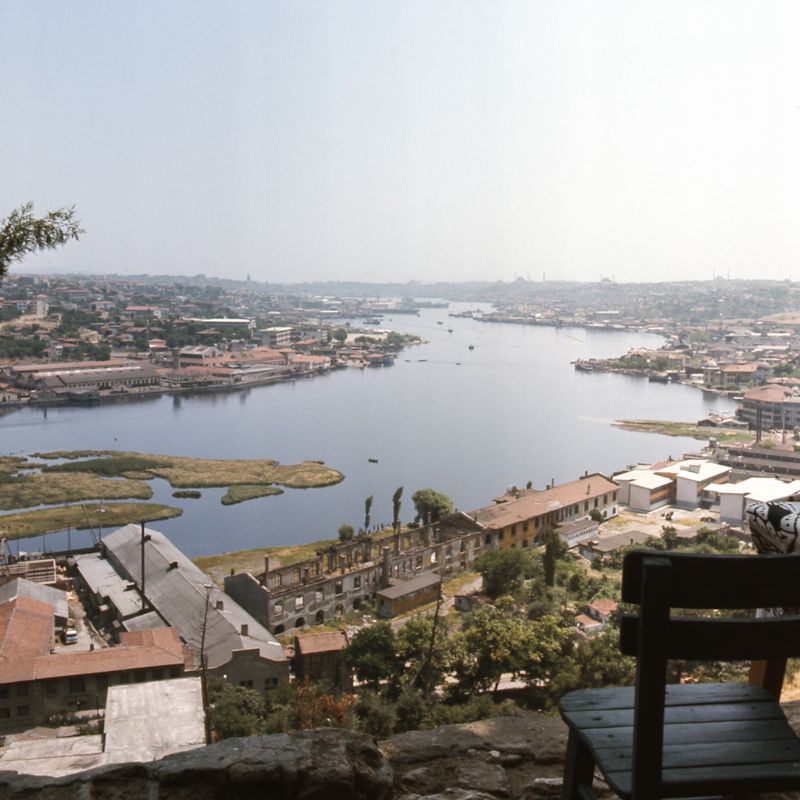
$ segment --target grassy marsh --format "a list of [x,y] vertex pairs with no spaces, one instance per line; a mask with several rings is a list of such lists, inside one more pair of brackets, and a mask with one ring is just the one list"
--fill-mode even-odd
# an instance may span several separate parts
[[[292,488],[310,488],[332,485],[344,479],[343,474],[317,461],[305,461],[298,464],[284,465],[270,459],[209,459],[119,451],[75,451],[84,456],[92,456],[89,460],[72,461],[47,467],[47,472],[90,471],[109,476],[121,476],[134,471],[140,474],[146,472],[153,476],[167,480],[173,488],[195,488],[229,486],[244,484],[256,485],[278,484]],[[70,458],[72,454],[68,451],[57,451],[53,453],[41,453],[39,457]]]
[[242,502],[259,497],[282,494],[283,490],[277,487],[270,485],[262,485],[243,484],[230,486],[225,494],[221,499],[222,505],[230,505]]
[[0,515],[0,534],[10,539],[34,536],[69,528],[82,529],[119,526],[143,520],[147,522],[181,516],[182,509],[158,504],[136,503],[114,503],[112,504],[87,504],[66,506]]
[[59,504],[91,500],[116,500],[129,498],[148,499],[153,495],[151,487],[141,481],[125,480],[109,480],[90,473],[37,473],[13,477],[0,482],[0,509],[7,510],[47,504]]
[[625,430],[693,438],[703,440],[714,438],[721,444],[730,443],[746,443],[752,440],[753,436],[749,431],[731,428],[721,428],[700,426],[690,423],[654,420],[617,420],[612,424]]

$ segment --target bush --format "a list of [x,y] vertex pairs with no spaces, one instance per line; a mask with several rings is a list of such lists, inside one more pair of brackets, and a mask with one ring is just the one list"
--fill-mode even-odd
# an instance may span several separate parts
[[377,738],[386,738],[394,733],[396,721],[395,711],[391,704],[378,694],[371,692],[365,692],[361,696],[356,707],[356,713],[361,723],[361,727],[363,731]]

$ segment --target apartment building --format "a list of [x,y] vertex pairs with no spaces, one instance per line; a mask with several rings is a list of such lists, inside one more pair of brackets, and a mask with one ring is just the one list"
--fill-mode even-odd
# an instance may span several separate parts
[[559,525],[592,515],[607,519],[617,514],[619,486],[607,477],[598,472],[564,484],[550,486],[543,490],[530,489],[514,491],[497,499],[494,504],[469,512],[472,518],[495,536],[496,545],[501,549],[532,546],[538,543],[543,534]]

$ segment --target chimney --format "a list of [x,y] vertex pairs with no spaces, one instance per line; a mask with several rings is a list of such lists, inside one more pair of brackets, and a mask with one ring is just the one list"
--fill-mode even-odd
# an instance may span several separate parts
[[217,600],[216,601],[215,606],[216,610],[224,610],[224,604],[223,600],[219,599]]
[[270,561],[269,556],[264,556],[264,572],[263,583],[262,585],[266,587],[268,584],[268,574],[270,566]]
[[248,624],[244,623],[242,624],[241,625],[241,636],[246,637],[249,635],[248,630]]
[[382,547],[382,560],[380,580],[380,588],[385,590],[389,585],[390,563],[390,551],[388,547]]

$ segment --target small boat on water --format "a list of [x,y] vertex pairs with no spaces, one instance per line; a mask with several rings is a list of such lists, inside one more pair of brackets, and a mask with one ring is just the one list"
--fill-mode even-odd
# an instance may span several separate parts
[[448,328],[448,333],[453,333],[453,329],[452,328]]
[[437,321],[438,326],[439,325],[441,325],[444,323],[441,321]]
[[376,458],[368,458],[368,462],[376,464],[379,463],[378,459]]
[[470,344],[468,347],[469,350],[473,350],[475,349],[474,345]]

